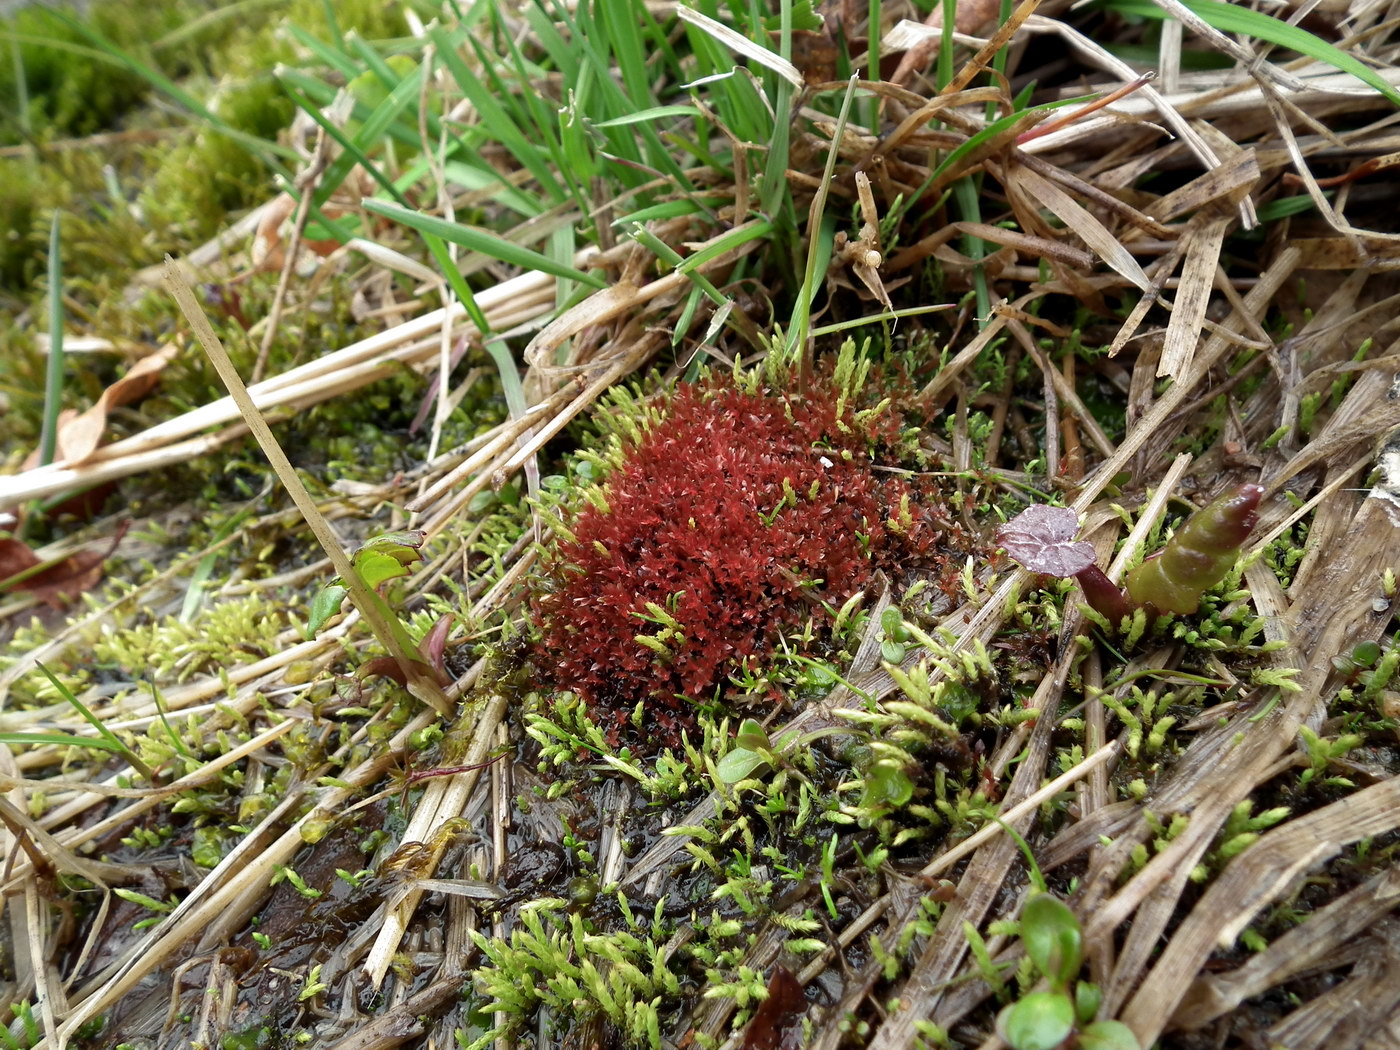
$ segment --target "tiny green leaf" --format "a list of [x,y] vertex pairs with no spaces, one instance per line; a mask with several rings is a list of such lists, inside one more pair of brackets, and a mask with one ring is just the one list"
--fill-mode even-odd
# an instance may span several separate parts
[[1127,1025],[1117,1021],[1109,1020],[1089,1024],[1080,1031],[1078,1037],[1078,1050],[1142,1050],[1133,1031]]
[[370,551],[362,553],[356,556],[354,564],[357,571],[367,586],[374,589],[388,580],[408,575],[410,570],[402,561],[388,554]]
[[743,780],[766,763],[764,756],[756,752],[743,748],[735,748],[722,757],[716,768],[721,781],[727,784],[733,784]]
[[1066,904],[1052,895],[1038,892],[1029,898],[1023,908],[1021,916],[1021,937],[1027,953],[1039,972],[1058,988],[1065,988],[1078,973],[1082,959],[1082,935],[1078,919]]
[[352,557],[352,561],[357,562],[362,557],[372,554],[377,554],[391,557],[405,565],[409,565],[422,559],[421,548],[425,540],[425,533],[421,530],[406,530],[376,536],[357,548]]
[[1070,1034],[1074,1025],[1074,1009],[1071,1000],[1063,994],[1048,992],[1035,992],[1026,995],[1000,1012],[997,1018],[996,1027],[998,1035],[1015,1050],[1056,1050]]
[[348,592],[346,588],[339,584],[332,584],[322,589],[312,602],[304,637],[308,640],[313,639],[328,620],[339,612],[341,606]]
[[770,741],[768,735],[759,722],[753,719],[744,719],[736,736],[736,742],[739,749],[756,752],[771,748]]
[[895,761],[883,760],[873,764],[865,775],[863,804],[883,809],[887,807],[897,808],[907,803],[913,795],[913,782],[901,766]]
[[1081,1024],[1086,1024],[1092,1021],[1096,1015],[1102,1002],[1103,997],[1100,989],[1096,984],[1082,981],[1075,986],[1075,1000],[1076,1014]]

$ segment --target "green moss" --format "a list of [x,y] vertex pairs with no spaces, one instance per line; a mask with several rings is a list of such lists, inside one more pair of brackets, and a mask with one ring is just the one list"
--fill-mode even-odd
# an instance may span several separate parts
[[271,601],[264,594],[254,594],[213,604],[187,624],[173,615],[152,623],[129,626],[119,631],[106,626],[91,642],[91,653],[98,663],[138,676],[150,673],[160,676],[174,674],[176,681],[184,681],[197,674],[217,674],[220,669],[255,659],[261,659],[280,651],[279,635],[293,625],[284,603]]

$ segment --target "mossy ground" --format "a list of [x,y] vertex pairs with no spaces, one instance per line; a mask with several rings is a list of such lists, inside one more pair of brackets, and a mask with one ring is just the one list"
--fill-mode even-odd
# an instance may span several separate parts
[[[534,431],[512,423],[493,357],[475,347],[463,366],[477,376],[440,433],[439,449],[484,448],[473,495],[433,530],[411,575],[387,581],[383,596],[417,644],[446,616],[452,631],[438,663],[466,701],[440,719],[389,678],[354,673],[381,652],[362,626],[332,615],[314,641],[302,629],[331,572],[249,442],[123,481],[95,522],[30,519],[29,541],[64,543],[134,523],[102,582],[61,613],[6,597],[3,730],[72,722],[64,692],[31,667],[36,654],[164,783],[145,785],[119,759],[31,740],[5,769],[25,798],[6,826],[51,829],[65,842],[20,855],[34,936],[70,983],[70,1017],[54,1017],[28,943],[0,944],[17,1043],[61,1022],[72,1045],[329,1046],[392,1028],[399,1044],[580,1046],[977,1045],[989,1039],[998,1007],[1042,994],[1050,978],[1020,920],[1029,875],[995,820],[1008,819],[1078,917],[1089,962],[1059,982],[1098,986],[1108,1015],[1161,1032],[1148,987],[1221,989],[1213,970],[1269,970],[1249,1011],[1225,1012],[1225,1043],[1255,1043],[1325,990],[1291,965],[1299,929],[1319,938],[1316,914],[1345,895],[1357,915],[1382,903],[1398,840],[1384,817],[1334,815],[1395,783],[1395,584],[1388,531],[1340,498],[1292,521],[1289,503],[1366,474],[1356,434],[1397,422],[1373,407],[1375,373],[1347,370],[1360,342],[1319,337],[1309,310],[1347,312],[1334,287],[1296,290],[1256,309],[1240,345],[1179,385],[1156,380],[1156,342],[1107,353],[1137,293],[1130,285],[1074,286],[1075,272],[944,251],[895,295],[899,306],[957,295],[946,319],[885,321],[816,337],[815,356],[885,366],[903,424],[869,458],[939,506],[889,504],[887,528],[910,530],[918,510],[959,539],[936,573],[886,563],[853,594],[824,594],[811,572],[793,584],[804,605],[702,697],[665,698],[688,713],[661,733],[645,687],[605,710],[548,669],[548,634],[526,616],[547,535],[609,505],[603,467],[620,467],[629,435],[667,425],[662,390],[699,373],[698,346],[711,346],[715,380],[800,405],[813,364],[774,330],[800,302],[803,200],[784,199],[771,259],[715,274],[750,323],[706,329],[688,285],[539,357],[526,377],[561,405],[612,359],[656,368],[561,429],[516,476],[503,467]],[[274,192],[266,155],[169,109],[129,70],[68,60],[93,37],[31,9],[9,24],[19,61],[0,71],[0,99],[23,68],[30,97],[0,133],[0,217],[13,233],[0,248],[0,392],[7,400],[5,463],[15,469],[41,430],[45,363],[37,345],[50,217],[60,211],[68,330],[109,339],[120,356],[72,357],[63,403],[85,408],[133,358],[181,333],[164,290],[137,279],[145,267],[198,245]],[[1068,582],[1029,578],[990,553],[996,524],[1026,503],[1068,494],[1127,443],[1138,452],[1089,505],[1084,532],[1128,568],[1186,517],[1185,491],[1265,468],[1280,480],[1258,544],[1188,617],[1138,618],[1123,632],[1093,618]],[[382,41],[408,32],[395,10],[375,3],[205,6],[176,2],[92,7],[83,23],[132,56],[157,64],[240,134],[277,142],[294,112],[269,68],[304,55],[281,27]],[[439,513],[432,486],[475,450],[424,467],[430,438],[410,429],[428,391],[420,372],[407,366],[366,389],[278,419],[277,435],[346,547]],[[344,264],[281,324],[264,367],[273,376],[386,326],[357,308],[363,272]],[[145,400],[110,417],[118,438],[222,396],[212,369],[191,345]],[[260,356],[250,324],[273,310],[276,272],[206,288],[210,318],[245,376]],[[1043,293],[975,361],[956,364],[990,280]],[[863,318],[877,308],[854,253],[821,278],[826,323]],[[1315,341],[1321,390],[1286,386],[1249,340],[1289,343],[1291,324]],[[673,660],[688,628],[662,603],[641,606],[632,671]],[[1336,858],[1253,914],[1238,903],[1288,869],[1293,833]],[[903,216],[907,195],[888,183],[882,244],[889,258],[950,218]],[[796,186],[810,194],[829,145],[816,121],[795,138]],[[652,204],[675,245],[699,244],[715,231],[671,198]],[[619,254],[606,265],[615,290],[667,280],[668,266]],[[829,209],[854,243],[869,220],[854,189]],[[808,495],[789,486],[758,512],[769,529]],[[501,199],[467,195],[457,219],[495,219]],[[838,185],[874,142],[852,132]],[[1182,187],[1191,176],[1170,168],[1133,192]],[[1329,970],[1340,983],[1368,979],[1350,955]],[[1318,532],[1348,584],[1324,579]],[[896,179],[934,176],[892,153]],[[1238,918],[1238,945],[1215,947],[1215,932]],[[569,104],[552,73],[537,97]],[[404,302],[418,291],[401,273],[388,286]],[[598,120],[582,139],[617,149]],[[1170,1029],[1162,1045],[1194,1046],[1197,1036]],[[478,293],[502,274],[500,266],[472,275]]]

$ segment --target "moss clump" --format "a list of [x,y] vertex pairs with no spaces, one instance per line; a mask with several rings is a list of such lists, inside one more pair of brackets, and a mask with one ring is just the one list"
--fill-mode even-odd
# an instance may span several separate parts
[[947,569],[947,540],[966,546],[942,507],[897,474],[873,470],[877,450],[891,451],[902,433],[902,421],[885,405],[856,412],[851,385],[829,375],[801,395],[765,388],[744,389],[720,378],[682,387],[673,394],[661,418],[622,453],[604,488],[593,488],[547,565],[547,585],[533,602],[541,627],[536,653],[540,670],[556,687],[576,691],[615,738],[642,704],[646,729],[657,742],[674,746],[682,729],[693,726],[692,705],[723,691],[725,680],[771,652],[781,634],[825,619],[882,568],[897,576],[916,566]]

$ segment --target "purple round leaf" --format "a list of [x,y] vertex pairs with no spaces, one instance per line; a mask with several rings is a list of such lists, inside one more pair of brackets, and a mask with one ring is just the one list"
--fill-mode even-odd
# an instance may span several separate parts
[[1073,539],[1079,527],[1077,514],[1070,508],[1032,505],[997,530],[997,540],[1015,561],[1030,571],[1060,577],[1072,577],[1095,562],[1094,547],[1088,542]]

